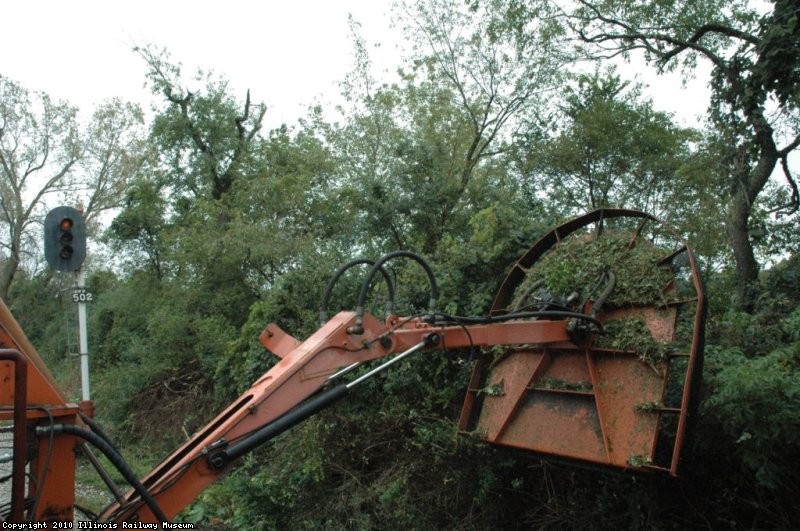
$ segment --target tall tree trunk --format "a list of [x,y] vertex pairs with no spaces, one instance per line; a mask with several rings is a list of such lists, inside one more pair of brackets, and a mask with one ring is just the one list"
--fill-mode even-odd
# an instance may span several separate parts
[[756,260],[752,244],[749,237],[748,226],[751,208],[744,194],[735,194],[729,207],[728,216],[727,231],[732,247],[736,268],[738,309],[752,314],[758,294],[756,285],[759,272],[759,266]]
[[14,223],[10,228],[11,240],[9,247],[7,247],[9,255],[7,260],[0,271],[0,298],[7,302],[9,301],[10,290],[11,286],[20,266],[22,251],[22,225]]
[[[736,265],[738,304],[740,310],[750,313],[754,310],[758,295],[757,282],[760,268],[755,256],[754,250],[749,237],[748,225],[754,204],[778,164],[779,156],[773,136],[773,130],[763,115],[761,108],[751,112],[747,119],[755,131],[754,142],[743,145],[739,151],[742,155],[735,157],[733,165],[734,188],[728,208],[727,227]],[[747,150],[753,143],[758,146],[758,157],[754,164],[748,163],[746,154]]]
[[9,300],[10,288],[19,266],[19,262],[18,253],[12,252],[8,259],[3,266],[2,270],[0,273],[0,298],[1,298],[8,303]]

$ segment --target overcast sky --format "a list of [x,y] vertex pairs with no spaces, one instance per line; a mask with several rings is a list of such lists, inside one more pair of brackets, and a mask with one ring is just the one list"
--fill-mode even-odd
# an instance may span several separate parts
[[149,102],[150,92],[144,87],[145,62],[132,51],[132,46],[150,44],[168,49],[173,59],[183,64],[185,74],[193,74],[198,67],[212,70],[229,80],[233,87],[243,93],[249,87],[254,100],[263,101],[269,106],[269,125],[295,120],[319,95],[331,100],[338,92],[337,83],[343,78],[353,60],[348,25],[349,12],[362,23],[364,36],[371,42],[382,40],[387,43],[374,51],[385,64],[398,56],[388,18],[390,2],[386,0],[319,0],[259,1],[228,0],[224,2],[151,0],[131,2],[90,0],[56,1],[17,1],[3,4],[3,26],[0,32],[0,73],[32,90],[42,90],[54,97],[70,101],[85,114],[100,101],[115,96],[143,103]]
[[[314,100],[334,101],[338,93],[337,82],[343,79],[353,61],[348,25],[348,13],[362,24],[362,34],[370,44],[382,43],[380,47],[371,49],[373,62],[392,72],[399,65],[398,31],[390,27],[391,0],[365,0],[217,1],[139,0],[135,2],[88,0],[4,1],[3,26],[0,35],[0,72],[31,90],[40,90],[78,106],[85,117],[97,103],[114,96],[148,105],[152,97],[144,86],[145,62],[132,51],[132,46],[150,44],[168,49],[174,60],[184,64],[184,74],[193,74],[198,67],[212,70],[226,78],[242,99],[248,87],[254,100],[268,104],[267,127],[294,122]],[[661,78],[635,64],[629,74],[650,85],[650,93],[659,109],[675,113],[680,121],[690,126],[707,105],[703,78],[691,82],[688,90],[683,90],[677,77]]]

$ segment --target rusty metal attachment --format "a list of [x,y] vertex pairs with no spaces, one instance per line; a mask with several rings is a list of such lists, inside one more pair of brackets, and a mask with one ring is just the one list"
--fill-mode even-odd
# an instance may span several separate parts
[[[88,416],[90,404],[69,403],[5,305],[0,300],[0,349],[9,349],[0,364],[0,421],[13,422],[17,432],[13,457],[17,459],[11,513],[2,516],[18,521],[71,522],[73,517],[76,450],[84,439],[104,453],[132,487],[122,494],[105,475],[116,500],[102,511],[98,520],[108,523],[171,521],[207,487],[232,468],[239,457],[344,396],[350,388],[412,354],[426,351],[436,356],[461,349],[483,349],[474,370],[459,421],[459,432],[482,440],[547,456],[620,469],[678,475],[681,452],[700,380],[705,301],[695,258],[684,240],[648,213],[604,208],[569,221],[542,237],[514,266],[500,288],[489,316],[469,317],[450,316],[436,311],[437,289],[432,269],[422,258],[407,251],[392,252],[377,261],[354,260],[335,273],[322,304],[323,325],[304,341],[293,337],[271,323],[260,336],[261,344],[280,359],[241,395],[139,481]],[[430,282],[429,313],[408,318],[390,314],[384,321],[365,311],[368,288],[384,263],[393,258],[413,259],[425,270]],[[327,320],[327,299],[338,276],[352,265],[374,263],[362,287],[356,311],[342,311]],[[23,492],[20,472],[26,465],[32,480]],[[390,359],[372,367],[365,365],[383,358]],[[390,294],[394,289],[387,274]]]
[[[57,423],[74,424],[78,422],[78,405],[66,401],[42,359],[30,343],[4,303],[0,299],[0,379],[4,384],[0,386],[0,422],[13,422],[14,428],[11,511],[5,516],[8,521],[18,523],[30,521],[43,522],[71,522],[73,517],[75,470],[75,440],[71,437],[33,437],[33,428]],[[27,487],[22,479],[27,472],[29,480]]]
[[567,222],[544,236],[514,265],[495,298],[491,313],[498,315],[523,309],[561,309],[588,313],[602,322],[602,329],[592,330],[581,323],[567,324],[573,343],[560,345],[516,345],[486,350],[474,371],[459,424],[461,432],[492,443],[518,448],[553,457],[624,469],[665,472],[677,476],[686,429],[694,408],[702,363],[704,296],[695,258],[683,239],[655,218],[639,211],[603,208]]

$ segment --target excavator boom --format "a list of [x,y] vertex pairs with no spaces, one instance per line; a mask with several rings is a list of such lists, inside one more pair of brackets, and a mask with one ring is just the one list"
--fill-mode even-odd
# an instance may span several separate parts
[[[157,466],[142,482],[169,519],[173,518],[200,493],[231,467],[236,459],[248,452],[238,450],[244,445],[250,451],[248,440],[286,416],[327,385],[331,385],[337,399],[348,389],[346,384],[337,385],[330,377],[346,368],[409,351],[429,350],[428,355],[444,355],[445,349],[474,348],[513,343],[520,344],[532,343],[571,346],[564,321],[505,322],[488,325],[460,326],[438,326],[426,323],[421,318],[405,319],[392,316],[383,323],[367,313],[363,321],[364,332],[356,336],[347,333],[355,325],[357,316],[354,312],[343,312],[338,314],[305,341],[299,343],[273,324],[268,326],[260,338],[265,346],[282,359],[205,427]],[[135,513],[139,521],[156,521],[148,507],[144,505],[135,491],[131,491],[124,501],[113,505],[104,511],[100,518],[111,521],[126,521]]]
[[[104,453],[133,488],[124,494],[112,487],[116,500],[99,514],[100,522],[169,522],[243,456],[350,393],[362,383],[410,357],[446,356],[466,349],[477,359],[458,423],[459,433],[487,442],[525,450],[535,455],[642,473],[678,474],[682,446],[699,386],[705,302],[694,256],[681,238],[650,215],[630,210],[602,209],[574,219],[546,234],[516,263],[501,286],[489,315],[476,317],[449,316],[435,311],[438,294],[432,268],[420,257],[408,251],[391,252],[377,261],[355,259],[335,272],[322,300],[320,328],[302,342],[270,323],[259,337],[264,347],[279,358],[252,386],[140,480],[136,477],[99,427],[59,391],[50,373],[0,300],[0,350],[0,369],[4,382],[0,389],[0,415],[14,431],[12,499],[6,518],[11,521],[71,521],[74,502],[75,450],[90,444]],[[422,267],[430,282],[429,310],[408,318],[394,314],[395,287],[384,266],[393,259],[412,259]],[[354,311],[343,311],[328,319],[327,308],[334,284],[345,271],[359,265],[371,266]],[[388,316],[382,320],[364,310],[372,280],[382,273],[389,292]],[[33,479],[26,488],[22,479],[26,473]]]

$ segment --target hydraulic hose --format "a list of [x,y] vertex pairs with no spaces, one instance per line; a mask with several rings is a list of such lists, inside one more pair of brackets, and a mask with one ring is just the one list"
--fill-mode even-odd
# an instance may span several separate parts
[[118,454],[120,453],[116,446],[113,442],[108,436],[99,424],[93,419],[82,413],[79,413],[81,420],[89,426],[90,430],[100,437]]
[[67,424],[57,424],[52,426],[41,426],[37,428],[37,433],[42,435],[52,433],[56,435],[65,434],[76,436],[93,445],[104,454],[136,492],[160,523],[169,521],[156,501],[142,484],[119,453],[102,437],[91,431],[78,426]]
[[531,284],[517,297],[517,302],[512,309],[512,311],[517,311],[524,302],[533,291],[540,288],[545,285],[545,279],[539,279]]
[[477,317],[455,316],[439,313],[435,314],[436,318],[441,317],[446,321],[450,321],[462,324],[487,324],[503,322],[516,319],[537,318],[560,318],[575,319],[587,321],[597,326],[599,330],[603,329],[602,323],[596,318],[592,316],[577,312],[554,310],[546,310],[542,311],[529,311],[517,312],[494,316]]
[[326,408],[343,397],[353,388],[370,378],[384,371],[405,358],[423,349],[438,345],[441,337],[436,333],[431,333],[424,337],[422,341],[349,383],[338,385],[322,391],[301,403],[291,410],[240,440],[232,443],[221,440],[214,444],[214,448],[209,450],[208,464],[215,470],[220,470],[233,461],[239,458],[303,421]]
[[592,309],[591,316],[596,317],[613,291],[616,285],[616,275],[611,271],[609,270],[604,272],[603,277],[607,280],[606,285],[603,291],[599,296]]
[[[81,447],[85,455],[116,500],[120,503],[123,499],[123,494],[97,458],[91,450],[86,442]],[[88,425],[92,432],[100,437],[120,456],[121,454],[116,446],[97,421],[88,416],[79,412],[79,416],[84,423]]]
[[[335,285],[341,276],[349,269],[355,266],[365,264],[365,265],[374,266],[375,262],[369,259],[362,258],[352,260],[340,267],[333,275],[327,284],[320,308],[320,325],[322,326],[328,320],[328,305]],[[383,267],[379,268],[388,286],[389,298],[387,305],[387,313],[390,314],[394,312],[394,301],[395,295],[394,284],[389,275]]]
[[395,258],[402,257],[409,258],[417,262],[424,270],[428,277],[430,286],[429,305],[429,313],[433,314],[435,310],[436,302],[438,298],[438,290],[433,272],[431,268],[425,260],[415,253],[408,251],[397,251],[386,254],[375,263],[370,270],[366,279],[362,285],[356,309],[356,318],[355,325],[349,332],[356,334],[363,333],[363,316],[365,312],[365,305],[367,296],[374,277],[378,270],[387,262]]

